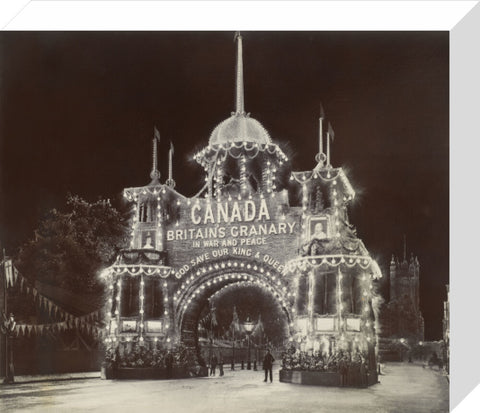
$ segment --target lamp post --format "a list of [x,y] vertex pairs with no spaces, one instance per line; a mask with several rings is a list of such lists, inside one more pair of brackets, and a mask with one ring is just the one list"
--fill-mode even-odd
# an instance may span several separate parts
[[247,334],[248,341],[248,345],[247,364],[247,369],[251,371],[251,365],[250,348],[250,344],[251,340],[250,339],[251,333],[252,333],[255,326],[255,323],[249,320],[251,319],[247,318],[247,320],[244,324],[244,327]]
[[231,370],[234,370],[235,368],[235,326],[232,326],[232,355]]
[[7,320],[5,313],[3,313],[3,321],[1,327],[1,331],[6,337],[5,341],[6,345],[5,352],[6,350],[5,359],[5,375],[4,384],[10,384],[14,382],[14,376],[13,353],[13,341],[15,334],[16,323],[12,312]]

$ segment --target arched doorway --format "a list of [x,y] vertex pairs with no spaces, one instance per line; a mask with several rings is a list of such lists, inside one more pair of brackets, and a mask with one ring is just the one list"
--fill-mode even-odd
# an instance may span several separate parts
[[[183,344],[196,350],[198,360],[200,364],[205,364],[200,350],[199,341],[198,326],[201,315],[205,312],[205,308],[210,306],[212,298],[219,297],[223,292],[227,293],[233,288],[248,290],[254,295],[260,292],[267,299],[272,300],[283,314],[282,318],[288,335],[293,324],[293,317],[295,310],[292,306],[295,300],[295,293],[289,284],[289,280],[277,271],[253,260],[243,259],[226,259],[210,263],[207,267],[192,270],[183,277],[183,281],[174,295],[175,321],[177,330]],[[250,311],[250,317],[256,320],[260,311]]]

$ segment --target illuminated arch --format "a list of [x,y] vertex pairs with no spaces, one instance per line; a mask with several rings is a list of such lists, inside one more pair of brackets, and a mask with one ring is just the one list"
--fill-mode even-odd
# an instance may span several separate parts
[[[241,284],[246,286],[259,287],[269,293],[278,303],[286,315],[289,328],[291,328],[295,311],[293,305],[295,298],[295,293],[291,287],[289,278],[269,266],[248,258],[239,258],[235,259],[221,259],[209,262],[209,264],[193,268],[182,277],[183,282],[179,284],[174,294],[174,309],[176,329],[181,340],[185,342],[192,331],[187,329],[186,323],[192,318],[187,316],[196,315],[203,307],[206,300],[223,288],[230,285]],[[193,329],[197,326],[188,326]]]

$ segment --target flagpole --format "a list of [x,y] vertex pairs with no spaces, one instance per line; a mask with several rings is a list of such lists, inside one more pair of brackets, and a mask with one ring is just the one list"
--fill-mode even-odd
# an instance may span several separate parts
[[153,185],[159,184],[159,180],[161,175],[158,169],[158,164],[157,160],[158,158],[157,154],[158,148],[158,142],[160,142],[160,134],[158,130],[155,125],[154,130],[153,144],[152,155],[152,170],[150,174],[150,176],[152,180],[151,184],[155,184]]
[[232,371],[235,370],[235,326],[232,322],[233,331],[233,335],[232,350],[232,358],[231,369]]
[[174,144],[170,143],[169,156],[169,180],[172,180],[173,168],[173,145]]
[[320,102],[320,108],[319,127],[319,155],[321,156],[323,153],[323,120],[325,116],[324,114],[324,110],[322,105]]
[[327,166],[330,166],[330,130],[328,130],[327,133],[327,158],[326,160]]
[[175,182],[173,178],[173,161],[174,147],[172,142],[170,140],[169,158],[168,167],[168,171],[169,177],[168,175],[168,180],[166,181],[167,185],[174,189],[175,185]]
[[5,248],[3,248],[2,251],[2,271],[4,287],[4,313],[6,316],[7,312],[7,284],[6,279],[5,260]]
[[[6,320],[7,314],[7,284],[6,280],[5,257],[5,250],[3,247],[2,252],[2,278],[4,297],[4,311],[1,322],[4,323],[7,319]],[[5,371],[4,369],[5,375],[5,380],[8,380],[9,375],[8,356],[8,338],[6,333],[4,337],[5,354],[4,355]]]
[[323,152],[323,119],[321,116],[319,119],[319,154],[322,154]]
[[331,167],[330,158],[330,140],[332,140],[333,142],[334,136],[334,132],[330,122],[328,122],[327,141],[327,167]]

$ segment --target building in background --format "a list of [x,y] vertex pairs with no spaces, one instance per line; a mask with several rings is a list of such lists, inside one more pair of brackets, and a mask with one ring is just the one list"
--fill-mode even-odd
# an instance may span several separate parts
[[381,314],[381,336],[385,338],[395,338],[409,340],[412,344],[424,341],[424,320],[420,308],[419,290],[420,284],[420,264],[418,258],[412,254],[407,261],[406,244],[404,250],[403,259],[401,260],[393,255],[390,263],[389,272],[389,288],[388,299],[384,305]]
[[443,332],[444,352],[443,356],[444,358],[446,371],[449,373],[449,363],[450,349],[449,344],[450,330],[449,307],[449,285],[446,285],[447,299],[444,303],[443,327]]

